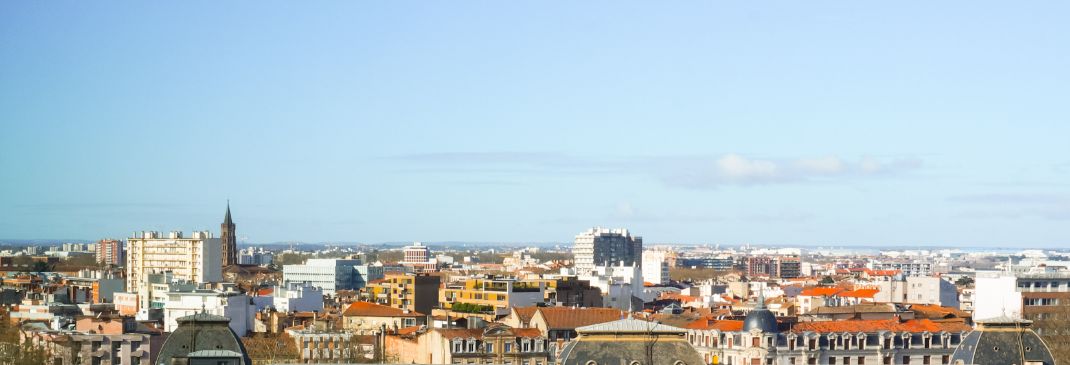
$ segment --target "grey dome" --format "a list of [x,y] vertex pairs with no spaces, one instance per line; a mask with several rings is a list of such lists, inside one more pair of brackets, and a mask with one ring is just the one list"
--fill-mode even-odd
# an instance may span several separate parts
[[965,336],[951,357],[950,364],[960,364],[981,365],[992,365],[1023,364],[1033,360],[1045,364],[1056,364],[1047,345],[1031,328],[1031,321],[1021,320],[1004,317],[999,317],[979,321],[976,329]]
[[231,358],[234,354],[241,355],[240,365],[252,365],[245,348],[239,337],[229,326],[230,318],[204,313],[197,314],[177,318],[178,327],[163,343],[156,361],[157,365],[172,365],[172,360],[177,358],[206,357],[212,358],[216,357]]
[[768,333],[774,333],[778,332],[778,324],[775,315],[765,307],[765,301],[764,296],[760,295],[756,307],[745,317],[742,330],[746,332],[755,329]]

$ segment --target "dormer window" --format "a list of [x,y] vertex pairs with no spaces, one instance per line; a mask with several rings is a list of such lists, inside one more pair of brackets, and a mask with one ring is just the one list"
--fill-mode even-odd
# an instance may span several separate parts
[[459,353],[463,352],[463,341],[459,339],[455,339],[454,341],[453,339],[453,352],[455,353]]

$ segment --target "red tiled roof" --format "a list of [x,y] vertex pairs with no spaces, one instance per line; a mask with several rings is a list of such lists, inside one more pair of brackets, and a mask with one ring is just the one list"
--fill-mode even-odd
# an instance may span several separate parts
[[404,310],[368,302],[357,301],[350,304],[343,313],[343,316],[387,317],[420,317],[425,315],[414,311],[405,312]]
[[838,293],[837,296],[841,297],[864,298],[873,298],[879,291],[879,289],[857,289],[859,290],[847,291]]
[[407,335],[412,334],[424,327],[422,326],[409,326],[411,327],[406,327],[398,329],[396,332],[397,335]]
[[743,325],[743,321],[735,320],[717,320],[708,318],[704,318],[692,322],[683,327],[687,329],[708,330],[718,330],[723,332],[742,331]]
[[513,307],[514,312],[515,311],[521,322],[526,323],[530,321],[532,317],[539,308],[540,307],[534,306],[530,306],[528,307]]
[[545,321],[549,329],[573,329],[584,326],[609,322],[621,319],[623,314],[621,310],[609,308],[582,308],[560,307],[546,307],[538,309]]
[[269,296],[273,294],[274,290],[273,288],[262,288],[257,291],[257,296]]
[[958,332],[969,331],[973,328],[961,321],[953,322],[935,322],[927,319],[911,320],[900,322],[896,319],[889,319],[885,320],[855,320],[835,321],[803,322],[795,324],[791,330],[796,333],[805,332],[831,333],[838,332],[847,332],[852,333],[885,331],[918,333],[927,331],[933,333],[944,331],[951,332]]
[[803,290],[798,296],[832,296],[838,294],[844,290],[840,288],[824,287],[816,287],[814,288],[808,288]]

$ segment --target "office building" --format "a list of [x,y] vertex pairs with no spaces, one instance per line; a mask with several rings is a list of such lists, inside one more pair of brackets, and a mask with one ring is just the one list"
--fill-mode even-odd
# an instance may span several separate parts
[[192,237],[184,237],[182,232],[172,231],[165,237],[154,231],[143,231],[127,240],[127,258],[126,262],[127,282],[126,289],[139,288],[139,282],[145,280],[148,274],[167,272],[171,272],[176,280],[184,280],[197,283],[218,282],[222,280],[221,251],[220,239],[212,237],[211,233],[207,231],[193,232]]
[[121,241],[113,239],[101,239],[96,245],[96,261],[103,265],[121,266],[125,264],[125,244]]
[[629,266],[633,265],[641,266],[643,249],[641,236],[632,236],[627,229],[610,229],[595,227],[579,234],[575,238],[573,250],[575,262],[575,267],[577,274],[586,274],[593,270],[595,266],[603,266],[620,265]]
[[354,290],[363,288],[367,282],[383,278],[383,271],[382,267],[362,265],[360,260],[352,259],[308,259],[305,264],[297,265],[283,265],[283,283],[306,283],[321,288],[324,294],[333,296],[338,290]]
[[420,273],[425,272],[432,272],[437,271],[437,260],[432,258],[431,257],[430,249],[420,242],[414,242],[413,245],[406,246],[403,251],[404,254],[403,259],[399,264],[410,269],[414,272]]

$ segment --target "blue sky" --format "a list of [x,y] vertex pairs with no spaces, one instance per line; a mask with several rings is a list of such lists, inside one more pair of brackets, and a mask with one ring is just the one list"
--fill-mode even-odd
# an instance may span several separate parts
[[1067,2],[926,1],[883,3],[809,1],[733,2],[210,2],[53,2],[0,3],[0,239],[125,237],[135,230],[217,229],[229,197],[240,235],[250,241],[566,241],[589,226],[624,226],[644,236],[647,242],[874,245],[1025,246],[1066,247],[1070,238],[1070,92],[1070,29]]

